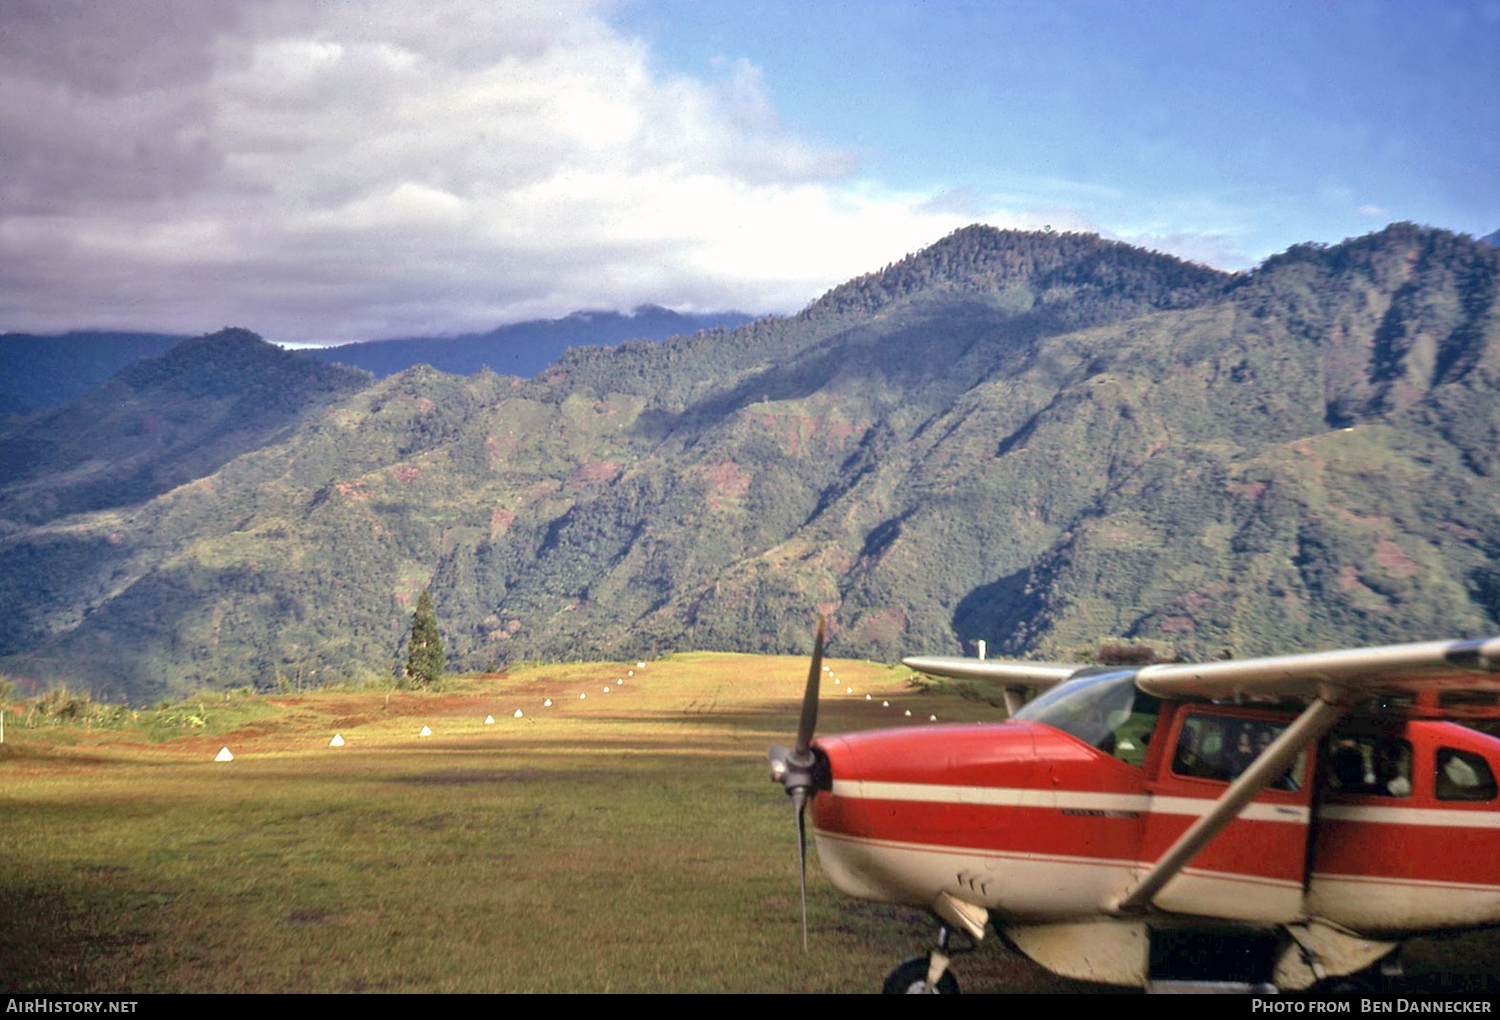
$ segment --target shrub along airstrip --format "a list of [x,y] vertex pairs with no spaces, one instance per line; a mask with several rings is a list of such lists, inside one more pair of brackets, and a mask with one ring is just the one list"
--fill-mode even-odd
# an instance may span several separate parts
[[[793,814],[784,793],[766,777],[765,748],[792,739],[806,659],[690,653],[652,662],[528,666],[497,676],[451,679],[437,692],[342,689],[288,695],[220,694],[149,712],[79,710],[49,717],[11,699],[0,757],[0,932],[0,989],[15,992],[658,992],[875,991],[895,962],[918,953],[933,934],[923,913],[849,900],[828,886],[810,855],[810,954],[799,943]],[[905,669],[833,659],[824,689],[820,732],[1000,718],[1004,713],[968,692],[916,684]],[[1091,987],[1052,978],[994,940],[961,962],[966,990],[1079,991]]]

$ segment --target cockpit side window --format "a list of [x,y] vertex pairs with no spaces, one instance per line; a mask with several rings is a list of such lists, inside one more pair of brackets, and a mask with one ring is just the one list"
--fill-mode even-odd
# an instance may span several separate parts
[[[1284,723],[1253,719],[1193,713],[1184,718],[1172,760],[1172,771],[1179,776],[1229,782],[1240,776],[1286,727]],[[1274,789],[1294,791],[1300,788],[1306,761],[1305,750],[1287,771],[1270,785]]]

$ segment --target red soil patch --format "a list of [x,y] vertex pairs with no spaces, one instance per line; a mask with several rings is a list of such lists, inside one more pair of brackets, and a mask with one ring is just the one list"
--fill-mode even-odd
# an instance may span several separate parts
[[597,484],[610,481],[620,473],[620,464],[612,461],[594,461],[585,463],[570,477],[568,485],[573,486],[592,484]]
[[709,467],[708,479],[710,486],[707,501],[712,509],[717,510],[723,509],[730,501],[738,501],[747,494],[752,480],[751,474],[732,461],[727,461]]
[[1340,588],[1346,592],[1355,592],[1365,587],[1361,581],[1358,569],[1352,565],[1345,565],[1340,571],[1338,583]]
[[335,488],[341,495],[355,500],[366,501],[372,498],[372,494],[363,488],[361,483],[336,483]]
[[1479,533],[1465,527],[1452,522],[1444,522],[1439,526],[1461,540],[1472,542],[1480,537]]
[[1394,577],[1410,577],[1420,572],[1420,567],[1402,552],[1396,544],[1388,539],[1382,538],[1377,543],[1375,557],[1376,562]]

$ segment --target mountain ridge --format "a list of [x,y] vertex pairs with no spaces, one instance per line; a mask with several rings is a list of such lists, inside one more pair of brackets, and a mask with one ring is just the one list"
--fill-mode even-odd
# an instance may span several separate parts
[[690,314],[675,312],[657,305],[645,304],[626,314],[608,310],[580,310],[558,319],[534,320],[502,326],[486,332],[453,336],[394,338],[307,349],[312,356],[372,372],[378,379],[423,362],[451,374],[470,375],[486,367],[501,374],[530,378],[553,364],[572,346],[613,346],[629,340],[659,340],[709,329],[736,326],[752,320],[752,316],[737,312]]
[[19,676],[80,679],[135,701],[200,686],[266,684],[295,667],[318,679],[389,673],[417,595],[431,589],[452,664],[485,669],[528,658],[637,657],[688,647],[734,651],[805,651],[814,608],[832,614],[830,653],[892,660],[905,652],[959,652],[981,636],[1000,654],[1071,657],[1105,639],[1143,640],[1196,658],[1490,631],[1500,626],[1500,503],[1494,483],[1500,439],[1500,252],[1446,231],[1398,224],[1337,246],[1298,246],[1248,274],[1229,275],[1094,238],[971,229],[826,295],[798,314],[661,342],[573,350],[533,380],[410,369],[354,391],[203,477],[143,501],[29,526],[13,520],[0,546],[0,601],[18,623],[0,646],[0,667]]
[[[559,319],[542,319],[509,324],[484,333],[362,341],[326,347],[300,347],[305,355],[370,371],[378,378],[424,363],[458,374],[472,374],[483,367],[528,378],[552,364],[571,346],[612,345],[635,339],[654,340],[747,322],[753,317],[739,312],[684,314],[647,303],[627,314],[606,310],[578,311]],[[62,335],[0,334],[0,401],[10,421],[56,409],[79,399],[119,371],[143,359],[160,356],[191,337],[171,334],[76,330]]]

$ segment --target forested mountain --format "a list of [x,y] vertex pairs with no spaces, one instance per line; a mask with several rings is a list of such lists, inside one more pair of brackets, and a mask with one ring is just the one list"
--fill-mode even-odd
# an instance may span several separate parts
[[[1404,224],[1333,247],[1302,245],[1236,277],[1094,237],[967,228],[896,264],[835,289],[799,314],[678,339],[575,350],[534,380],[411,369],[307,409],[282,432],[172,490],[47,521],[14,516],[0,553],[6,628],[0,668],[26,678],[79,680],[139,700],[200,685],[265,684],[298,668],[317,679],[391,671],[419,592],[431,589],[451,667],[480,669],[524,658],[635,657],[683,648],[806,651],[815,608],[832,614],[830,653],[891,659],[905,652],[956,653],[979,637],[1004,654],[1066,656],[1119,636],[1195,657],[1500,631],[1500,306],[1500,252],[1459,235]],[[0,506],[29,505],[6,485]]]
[[422,337],[361,342],[307,350],[313,357],[367,370],[379,379],[422,363],[452,374],[471,375],[486,368],[504,374],[529,378],[556,362],[570,347],[613,345],[632,339],[659,339],[690,334],[705,329],[739,326],[753,318],[737,311],[697,315],[679,313],[653,305],[643,305],[627,316],[613,311],[577,312],[560,319],[528,321],[500,327],[487,333],[445,337]]
[[0,495],[0,520],[8,527],[39,524],[78,513],[138,504],[184,483],[205,477],[243,453],[286,437],[297,420],[373,383],[369,373],[315,360],[274,347],[246,330],[228,329],[209,336],[181,342],[159,357],[143,359],[121,370],[109,382],[67,408],[27,420],[0,433],[0,464],[5,465]]

